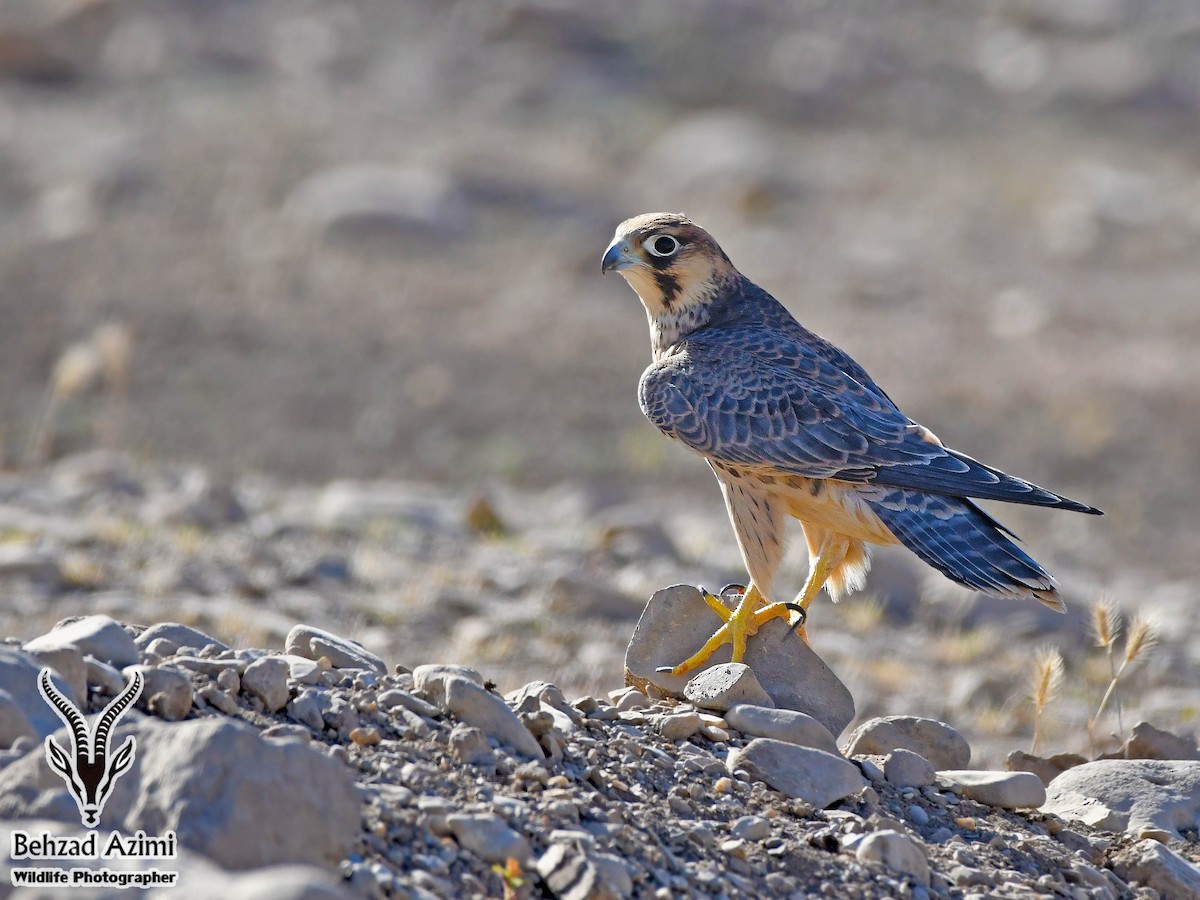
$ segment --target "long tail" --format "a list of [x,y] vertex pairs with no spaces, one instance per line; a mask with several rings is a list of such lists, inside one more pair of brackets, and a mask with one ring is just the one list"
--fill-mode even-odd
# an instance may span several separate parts
[[1041,566],[1014,543],[1015,536],[970,500],[903,489],[882,489],[877,497],[867,499],[872,508],[897,539],[923,560],[957,583],[993,595],[1035,599],[1059,611],[1065,610],[1054,580]]

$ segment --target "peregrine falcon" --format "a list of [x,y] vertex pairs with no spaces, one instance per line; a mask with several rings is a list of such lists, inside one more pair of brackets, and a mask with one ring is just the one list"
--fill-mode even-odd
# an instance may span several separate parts
[[[712,595],[705,598],[724,622],[704,647],[672,670],[680,675],[699,667],[723,643],[732,643],[734,661],[743,659],[747,637],[776,616],[801,626],[814,597],[824,586],[833,599],[863,586],[869,565],[869,545],[901,544],[955,582],[990,595],[1035,599],[1062,611],[1055,580],[1011,539],[1016,537],[972,500],[987,499],[1101,514],[1099,510],[1010,475],[945,446],[932,431],[908,418],[852,357],[800,325],[778,301],[739,272],[709,233],[682,215],[656,212],[622,222],[602,259],[603,272],[618,271],[639,296],[647,312],[654,360],[640,379],[639,398],[644,415],[665,434],[706,459],[719,482],[750,581],[733,612]],[[794,603],[772,602],[775,575],[783,555],[786,517],[800,520],[810,555],[810,575]]]

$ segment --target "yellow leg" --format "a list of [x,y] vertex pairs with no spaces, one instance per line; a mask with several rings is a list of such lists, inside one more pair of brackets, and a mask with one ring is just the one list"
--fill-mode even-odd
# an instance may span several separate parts
[[705,601],[723,619],[723,623],[699,651],[671,670],[674,675],[683,675],[700,667],[725,643],[733,644],[733,661],[739,662],[744,658],[746,638],[758,629],[753,617],[765,600],[755,585],[751,584],[744,593],[735,610],[731,612],[716,598],[705,592]]
[[[806,611],[824,586],[830,574],[845,559],[848,543],[844,538],[831,544],[826,544],[814,562],[807,580],[795,603]],[[800,625],[798,633],[804,641],[808,643],[805,620]]]

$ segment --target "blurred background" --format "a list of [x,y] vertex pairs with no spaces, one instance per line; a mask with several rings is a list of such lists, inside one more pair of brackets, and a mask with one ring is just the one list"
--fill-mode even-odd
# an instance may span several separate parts
[[[687,579],[700,561],[736,575],[738,564],[719,495],[706,466],[663,440],[638,412],[635,387],[650,352],[641,304],[618,277],[601,278],[598,261],[619,221],[646,210],[682,210],[709,229],[741,270],[781,299],[803,323],[853,354],[909,414],[972,455],[1107,510],[1102,519],[1010,507],[1000,513],[1078,600],[1106,593],[1133,607],[1151,595],[1190,604],[1195,582],[1200,434],[1200,7],[1180,0],[1005,0],[988,4],[683,0],[677,3],[405,0],[3,0],[0,18],[0,430],[9,466],[64,457],[105,439],[139,459],[194,462],[231,481],[252,472],[299,484],[351,478],[432,482],[452,491],[583,491],[583,515],[640,500],[702,533],[671,573]],[[104,403],[80,396],[92,380],[109,384]],[[806,560],[794,558],[786,578],[800,585]],[[43,423],[49,388],[58,395],[51,427]],[[75,344],[77,372],[61,355]]]

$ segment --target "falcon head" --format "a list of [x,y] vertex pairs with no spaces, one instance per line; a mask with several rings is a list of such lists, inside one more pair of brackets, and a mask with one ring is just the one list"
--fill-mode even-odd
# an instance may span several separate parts
[[675,213],[651,213],[628,219],[619,226],[602,259],[602,272],[618,271],[638,295],[651,317],[683,313],[693,306],[707,303],[723,283],[736,274],[730,261],[713,238],[702,228],[683,215]]

